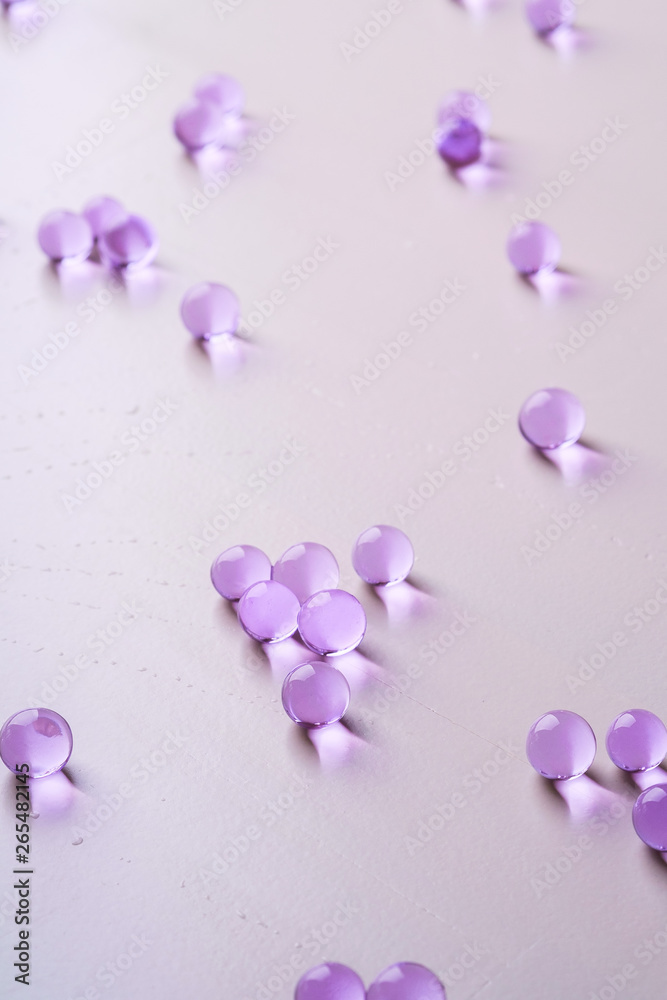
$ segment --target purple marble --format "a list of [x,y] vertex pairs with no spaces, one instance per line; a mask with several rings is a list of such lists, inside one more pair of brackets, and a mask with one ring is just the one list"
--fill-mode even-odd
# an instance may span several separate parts
[[633,824],[636,832],[642,841],[655,850],[663,852],[667,851],[667,784],[658,784],[650,787],[640,794],[633,807]]
[[299,601],[289,589],[271,579],[252,584],[243,594],[238,605],[238,614],[241,625],[250,636],[260,642],[268,643],[279,642],[294,634],[297,628],[297,618],[299,611]]
[[240,320],[240,305],[237,297],[231,290],[222,284],[207,282],[202,282],[188,289],[182,300],[180,310],[183,323],[194,338],[206,340],[225,334],[234,334],[238,328]]
[[662,721],[655,715],[649,711],[641,709],[627,710],[618,716],[609,728],[606,739],[606,748],[614,764],[625,771],[635,772],[650,770],[661,764],[667,754],[667,729]]
[[481,156],[483,137],[481,131],[474,122],[466,118],[450,118],[440,125],[438,131],[438,150],[441,157],[453,168],[458,168],[466,166],[478,160]]
[[39,227],[37,235],[39,246],[50,259],[55,262],[79,263],[88,258],[92,250],[94,241],[93,233],[87,220],[82,216],[67,210],[57,210],[47,214],[43,219]]
[[269,557],[261,550],[251,545],[237,545],[222,552],[214,561],[211,567],[211,579],[214,587],[219,594],[227,600],[234,601],[239,600],[245,591],[253,584],[270,579],[271,575],[271,563]]
[[526,745],[526,752],[530,763],[537,772],[549,779],[566,779],[579,776],[585,773],[592,763],[596,752],[596,741],[594,733],[587,721],[577,714],[566,710],[557,710],[541,716],[530,728]]
[[530,221],[519,223],[513,227],[508,238],[506,248],[509,260],[519,273],[526,276],[551,273],[557,267],[561,254],[561,243],[556,233],[548,226],[539,222]]
[[176,113],[173,125],[175,135],[188,152],[194,152],[209,147],[221,146],[223,144],[226,124],[226,115],[220,106],[211,100],[193,98]]
[[533,29],[540,35],[547,35],[561,27],[571,26],[574,21],[575,7],[572,0],[528,0],[525,10],[527,18]]
[[88,201],[83,210],[83,215],[87,220],[96,239],[109,230],[114,228],[126,220],[128,213],[120,202],[109,196],[99,196]]
[[335,589],[338,585],[340,576],[338,564],[332,552],[322,544],[313,542],[305,542],[293,546],[286,550],[273,567],[272,578],[286,586],[294,593],[302,604],[314,594],[320,591]]
[[294,995],[294,1000],[366,1000],[365,988],[361,979],[352,969],[339,963],[324,963],[306,971],[297,984]]
[[446,994],[445,987],[435,974],[422,965],[410,962],[399,962],[385,969],[374,981],[369,987],[367,993],[367,1000],[446,1000]]
[[337,668],[327,663],[319,662],[303,663],[292,670],[285,679],[282,690],[282,701],[284,709],[293,721],[301,726],[311,728],[320,728],[339,721],[347,710],[350,698],[350,689],[347,679]]
[[225,74],[212,73],[203,77],[197,84],[194,90],[194,99],[209,101],[216,105],[226,115],[237,117],[242,114],[244,102],[244,92],[237,80]]
[[99,237],[98,246],[101,260],[109,267],[130,271],[139,270],[152,262],[157,254],[159,245],[157,236],[151,225],[143,218],[137,215],[128,215],[125,220],[115,227],[105,232]]
[[454,120],[470,120],[480,132],[484,133],[488,131],[491,121],[491,115],[487,103],[473,93],[461,90],[457,90],[448,94],[440,107],[437,120],[441,124]]
[[411,571],[414,561],[414,551],[410,541],[403,531],[393,526],[378,525],[365,530],[356,541],[352,554],[353,567],[359,576],[366,582],[372,585],[390,585],[404,580]]
[[61,770],[70,758],[73,742],[71,730],[65,719],[55,712],[47,708],[36,708],[21,711],[13,715],[5,722],[0,731],[0,756],[5,764],[11,771],[15,771],[16,766],[26,763],[30,766],[29,775],[35,778],[43,777]]
[[333,589],[319,592],[308,599],[301,607],[298,618],[299,632],[304,643],[312,650],[321,655],[338,655],[348,652],[357,647],[363,638],[366,628],[366,616],[362,606],[354,596],[342,590]]
[[542,450],[550,450],[575,443],[580,438],[585,426],[585,414],[582,404],[572,393],[559,388],[548,388],[534,393],[522,405],[519,415],[519,429],[526,440],[535,447]]

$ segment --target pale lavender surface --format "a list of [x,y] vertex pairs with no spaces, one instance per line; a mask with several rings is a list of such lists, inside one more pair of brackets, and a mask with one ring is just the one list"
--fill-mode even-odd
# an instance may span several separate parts
[[126,218],[128,214],[123,205],[115,198],[108,196],[98,196],[87,202],[82,213],[87,220],[96,239],[100,237],[103,233],[122,223]]
[[325,546],[320,543],[304,542],[290,547],[273,565],[272,578],[283,584],[293,591],[302,604],[318,591],[334,589],[338,586],[340,575],[338,563],[332,552]]
[[530,728],[526,743],[526,754],[531,765],[544,777],[551,779],[566,779],[579,776],[585,773],[592,763],[596,752],[596,738],[588,722],[576,713],[566,710],[556,710],[540,717]]
[[491,112],[488,103],[470,91],[457,90],[449,93],[441,103],[438,113],[438,122],[443,123],[459,119],[468,119],[473,122],[482,133],[487,132],[491,123]]
[[192,97],[175,113],[173,127],[174,133],[183,146],[189,151],[193,152],[211,146],[221,144],[225,133],[225,113],[217,103],[205,99]]
[[22,764],[29,764],[29,775],[34,778],[45,777],[62,769],[70,758],[73,743],[71,730],[68,723],[61,715],[47,708],[36,708],[17,712],[4,723],[0,732],[0,756],[7,767],[12,771]]
[[510,261],[519,273],[526,275],[547,274],[555,269],[559,261],[561,253],[561,245],[559,237],[550,227],[542,223],[533,221],[527,221],[516,225],[510,232],[507,242],[507,254]]
[[366,626],[366,615],[360,602],[348,592],[338,589],[332,589],[317,593],[308,599],[301,607],[298,618],[298,626],[301,637],[308,647],[321,655],[338,655],[355,649],[364,637]]
[[260,642],[272,643],[281,641],[289,637],[296,631],[299,608],[299,601],[289,589],[271,579],[251,585],[243,594],[238,605],[239,622],[250,636]]
[[346,677],[335,667],[325,662],[309,662],[297,666],[286,676],[282,690],[282,701],[284,709],[294,722],[305,727],[321,727],[329,725],[340,720],[348,707],[350,699],[350,687]]
[[576,9],[573,0],[526,0],[526,15],[530,24],[538,34],[548,34],[561,27],[571,25],[574,21]]
[[219,283],[201,282],[187,290],[182,300],[180,309],[182,321],[193,337],[206,340],[219,335],[234,334],[238,328],[240,316],[240,305],[237,297],[232,290]]
[[438,148],[440,155],[450,166],[459,167],[468,165],[479,159],[482,147],[482,135],[476,124],[472,121],[464,118],[458,119],[449,119],[439,126]]
[[108,267],[131,271],[145,267],[153,261],[159,248],[158,238],[152,225],[143,217],[129,214],[125,220],[113,228],[102,233],[97,242],[101,259]]
[[411,962],[399,962],[385,969],[374,981],[369,987],[367,993],[367,1000],[445,1000],[446,992],[442,983],[432,971],[419,964]]
[[526,440],[536,448],[547,450],[569,445],[579,440],[585,425],[585,412],[581,403],[573,394],[560,388],[548,388],[534,393],[523,403],[519,415],[519,427]]
[[647,789],[640,794],[633,808],[633,823],[637,834],[644,843],[656,850],[663,852],[667,851],[667,784],[658,784]]
[[55,262],[61,262],[76,263],[85,260],[90,254],[93,244],[93,235],[89,224],[84,217],[68,210],[54,210],[44,217],[39,227],[37,236],[40,247],[48,257]]
[[212,73],[201,78],[195,87],[193,94],[196,99],[211,101],[221,109],[224,114],[237,116],[242,113],[245,95],[241,84],[234,78],[224,74]]
[[218,555],[211,566],[211,578],[213,585],[220,595],[229,600],[238,600],[251,585],[258,582],[271,579],[271,561],[265,553],[253,545],[238,545],[228,549]]
[[411,543],[405,532],[393,526],[377,525],[362,532],[355,544],[352,554],[352,560],[355,571],[367,583],[374,585],[383,585],[394,584],[405,579],[411,571],[414,561],[414,551]]
[[606,735],[606,749],[615,765],[625,770],[635,772],[656,768],[667,755],[667,729],[662,721],[652,712],[642,709],[633,709],[620,714],[611,725]]

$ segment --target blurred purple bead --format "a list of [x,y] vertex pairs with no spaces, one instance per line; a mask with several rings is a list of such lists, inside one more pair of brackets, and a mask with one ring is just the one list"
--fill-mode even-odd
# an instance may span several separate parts
[[582,404],[572,393],[559,388],[549,388],[535,392],[522,405],[519,415],[519,429],[526,440],[535,447],[542,450],[551,450],[566,445],[570,445],[579,440],[585,426],[585,414]]
[[558,264],[561,254],[561,243],[555,232],[544,223],[530,221],[517,224],[511,231],[506,246],[508,256],[511,263],[520,274],[526,275],[547,274],[553,271]]
[[230,76],[223,74],[212,73],[203,77],[196,86],[194,92],[195,99],[210,101],[220,108],[224,114],[237,117],[242,114],[244,102],[244,92],[237,80]]
[[57,262],[80,263],[89,257],[94,243],[93,233],[87,220],[82,216],[67,210],[57,210],[47,214],[43,219],[39,227],[37,236],[40,247],[51,260]]
[[21,711],[13,715],[5,722],[0,731],[0,756],[5,764],[11,771],[15,771],[16,765],[29,764],[29,776],[36,778],[43,777],[61,770],[70,758],[73,742],[71,730],[65,719],[49,708],[36,708]]
[[661,719],[649,711],[640,709],[626,711],[617,717],[609,728],[606,739],[606,747],[613,764],[624,770],[634,772],[650,770],[661,764],[667,754],[667,729]]
[[658,784],[650,787],[642,792],[638,797],[633,808],[633,823],[636,833],[645,844],[654,849],[662,852],[667,851],[667,784]]
[[215,559],[211,568],[211,579],[214,587],[219,594],[226,599],[233,601],[238,600],[251,585],[258,582],[271,579],[271,562],[267,555],[259,549],[251,545],[238,545],[226,550]]
[[488,131],[491,121],[491,114],[487,103],[473,93],[461,90],[457,90],[448,94],[440,107],[437,120],[441,124],[454,120],[469,120],[483,133]]
[[305,542],[290,547],[274,565],[271,577],[286,586],[294,593],[302,604],[316,592],[337,588],[339,581],[339,566],[332,552],[326,546],[313,542]]
[[137,215],[128,215],[125,220],[99,237],[98,246],[101,260],[109,267],[131,271],[145,267],[152,262],[157,254],[159,243],[153,227],[143,218]]
[[422,965],[410,962],[400,962],[384,970],[369,987],[367,993],[367,1000],[446,1000],[446,994],[445,987],[435,974]]
[[233,334],[237,331],[240,320],[240,306],[237,296],[227,287],[221,284],[208,282],[201,282],[189,289],[182,299],[180,311],[183,322],[194,338],[206,340],[224,334]]
[[374,585],[389,585],[403,581],[411,571],[414,561],[414,551],[410,541],[403,531],[392,526],[378,525],[365,530],[356,541],[352,554],[353,567],[359,576],[367,583]]
[[529,761],[535,770],[546,778],[553,779],[566,779],[582,775],[592,764],[596,751],[596,741],[593,731],[587,721],[577,714],[566,710],[557,710],[541,716],[530,728],[526,745],[526,750]]
[[223,145],[226,121],[225,113],[219,105],[209,100],[193,98],[176,113],[173,126],[176,137],[190,153],[207,147]]
[[438,150],[442,158],[452,167],[459,168],[470,164],[480,159],[483,137],[481,132],[473,121],[463,118],[452,118],[445,121],[438,129]]
[[572,0],[529,0],[526,4],[526,15],[530,24],[539,35],[547,35],[560,27],[569,26],[573,23],[575,14],[575,7]]
[[342,590],[333,589],[319,592],[308,599],[301,607],[298,618],[298,627],[302,640],[308,647],[320,655],[336,655],[348,652],[356,648],[363,639],[366,628],[366,616],[362,606],[354,596]]
[[349,706],[350,688],[346,678],[338,669],[328,663],[312,662],[302,664],[291,670],[285,679],[282,690],[282,701],[284,709],[294,722],[305,727],[318,728],[332,724],[340,720]]
[[250,636],[260,642],[268,643],[279,642],[294,634],[297,628],[297,618],[299,611],[299,601],[289,589],[272,580],[266,580],[251,585],[243,594],[238,605],[238,614],[241,625]]
[[96,240],[105,232],[121,224],[127,217],[128,213],[120,202],[110,196],[100,196],[90,200],[84,207],[83,214],[89,223]]

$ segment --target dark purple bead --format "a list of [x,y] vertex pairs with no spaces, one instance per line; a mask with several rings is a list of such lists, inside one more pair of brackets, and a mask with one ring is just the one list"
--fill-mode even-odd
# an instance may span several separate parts
[[561,27],[569,26],[573,23],[575,14],[575,7],[572,0],[529,0],[526,4],[526,15],[531,25],[538,35],[547,35]]
[[441,157],[452,167],[459,168],[470,164],[480,159],[483,137],[481,132],[473,121],[463,118],[452,118],[447,120],[439,127],[438,148]]

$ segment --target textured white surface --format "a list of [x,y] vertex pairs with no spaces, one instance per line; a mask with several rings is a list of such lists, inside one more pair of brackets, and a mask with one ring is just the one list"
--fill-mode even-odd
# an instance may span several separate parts
[[[2,40],[4,241],[0,247],[3,325],[3,716],[52,696],[48,687],[84,653],[50,704],[72,724],[74,801],[64,812],[34,805],[33,1000],[182,998],[289,999],[300,970],[328,958],[351,964],[367,980],[401,958],[422,962],[447,978],[451,1000],[540,998],[663,1000],[666,971],[665,939],[667,867],[636,840],[622,795],[630,791],[606,757],[602,737],[615,714],[635,705],[667,716],[664,675],[667,608],[633,627],[632,610],[653,598],[666,574],[663,270],[626,301],[613,286],[664,241],[664,4],[585,0],[577,16],[594,43],[568,60],[536,41],[514,1],[481,20],[446,0],[406,0],[376,40],[348,57],[341,48],[383,3],[240,0],[220,5],[70,0],[34,39],[14,50],[7,21]],[[219,550],[240,541],[264,546],[272,558],[306,538],[323,541],[339,555],[344,583],[363,600],[370,618],[364,654],[381,668],[355,690],[349,720],[360,739],[345,766],[324,768],[281,711],[278,679],[210,589],[207,566]],[[34,234],[42,213],[59,206],[76,209],[97,193],[111,193],[153,221],[162,239],[157,268],[88,319],[84,300],[104,286],[59,285],[39,253]],[[171,118],[201,74],[214,68],[238,76],[259,126],[284,109],[295,119],[187,225],[180,210],[206,182],[171,136]],[[449,89],[475,86],[492,78],[493,134],[504,144],[507,168],[498,188],[474,192],[458,184],[432,156],[392,192],[385,176],[432,131],[438,102]],[[572,389],[588,408],[588,439],[608,454],[628,448],[633,461],[604,494],[567,484],[554,468],[531,455],[514,426],[519,405],[531,391],[551,383]],[[524,759],[524,735],[535,716],[559,706],[587,716],[601,743],[593,774],[616,794],[614,814],[586,826],[541,784]],[[357,533],[374,522],[402,523],[396,507],[450,458],[455,474],[403,522],[417,553],[415,580],[434,597],[426,615],[401,625],[355,579],[348,554]],[[515,278],[503,254],[510,216],[566,168],[575,180],[541,215],[563,238],[563,264],[581,279],[579,295],[550,305]],[[245,363],[233,372],[233,357],[209,359],[190,343],[177,315],[182,291],[199,279],[224,281],[239,294],[246,317],[277,288],[285,300],[252,336]],[[13,982],[12,789],[6,776],[0,844],[0,996],[23,995]],[[610,297],[618,310],[580,349],[562,361],[554,347]],[[52,165],[105,117],[115,127],[79,166],[59,180]],[[404,329],[413,340],[372,385],[354,387],[351,378]],[[124,457],[111,477],[69,513],[62,498],[115,450]],[[466,291],[421,333],[408,320],[451,280]],[[573,690],[567,679],[619,630],[628,640],[590,679]],[[575,502],[581,514],[539,558],[521,551]],[[113,107],[157,65],[168,77],[124,119]],[[37,376],[21,370],[71,321],[80,332]],[[575,151],[601,134],[609,117],[627,126],[584,172]],[[340,244],[300,288],[288,274],[322,240]],[[138,610],[117,639],[98,653],[89,637],[118,618],[125,602]],[[459,442],[482,427],[491,409],[504,412],[502,427],[472,456]],[[457,613],[475,621],[443,653],[428,657],[423,648],[449,628]],[[256,475],[291,442],[298,457],[261,493]],[[132,431],[162,400],[174,411],[141,443]],[[242,493],[250,503],[227,528],[206,527]],[[428,820],[442,827],[420,848],[411,843]],[[589,837],[570,871],[564,858],[581,837]],[[141,762],[174,737],[149,774]],[[480,783],[472,771],[499,772]]]

